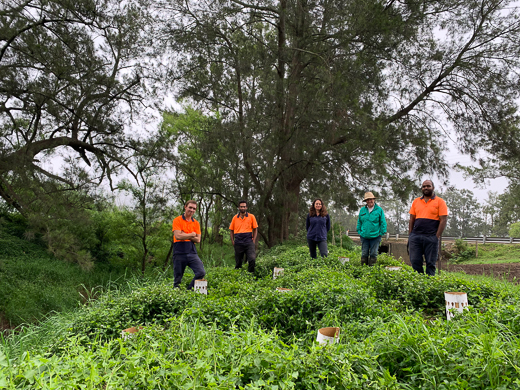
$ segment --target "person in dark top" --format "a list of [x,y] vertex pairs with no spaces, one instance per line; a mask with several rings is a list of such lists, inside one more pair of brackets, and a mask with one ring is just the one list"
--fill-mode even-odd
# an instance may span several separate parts
[[447,222],[448,209],[444,200],[435,195],[434,190],[434,183],[430,180],[425,180],[422,184],[421,188],[423,196],[414,200],[409,212],[410,216],[409,225],[409,237],[408,241],[410,261],[414,270],[420,273],[424,273],[423,264],[423,254],[426,261],[426,274],[431,276],[435,275],[439,246],[439,241],[446,226]]
[[331,227],[330,220],[327,210],[321,199],[315,199],[310,208],[306,221],[307,239],[311,258],[317,259],[316,246],[319,248],[320,254],[323,258],[328,256],[327,240],[327,234]]
[[242,262],[245,254],[248,265],[248,272],[253,273],[255,269],[256,251],[255,244],[257,236],[258,224],[254,215],[247,212],[247,202],[243,200],[239,202],[239,213],[234,216],[229,227],[231,240],[235,250],[235,269],[240,269],[242,266]]

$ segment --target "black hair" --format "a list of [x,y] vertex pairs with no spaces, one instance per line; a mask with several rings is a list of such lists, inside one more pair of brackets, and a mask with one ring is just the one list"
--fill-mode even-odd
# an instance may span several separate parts
[[238,204],[240,207],[240,204],[245,203],[247,207],[247,201],[245,200],[240,200]]
[[435,187],[433,180],[429,179],[427,179],[422,182],[426,181],[430,181],[431,182],[432,188],[436,188]]

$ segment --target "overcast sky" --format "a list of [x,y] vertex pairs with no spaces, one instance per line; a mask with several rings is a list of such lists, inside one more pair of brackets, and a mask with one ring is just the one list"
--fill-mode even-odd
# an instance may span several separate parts
[[[488,191],[498,192],[499,194],[503,193],[508,185],[508,180],[505,178],[500,178],[487,181],[485,187],[480,186],[476,186],[474,182],[470,179],[465,180],[462,173],[452,169],[450,172],[449,181],[450,185],[455,187],[458,189],[467,189],[473,191],[479,202],[482,203],[488,198]],[[450,144],[450,150],[446,155],[447,162],[451,165],[458,163],[465,166],[479,165],[472,162],[469,156],[460,154],[456,149],[452,141]],[[445,186],[440,185],[440,180],[438,180],[439,185],[436,184],[438,192],[442,192],[445,188]],[[433,180],[438,179],[439,178],[434,176]]]

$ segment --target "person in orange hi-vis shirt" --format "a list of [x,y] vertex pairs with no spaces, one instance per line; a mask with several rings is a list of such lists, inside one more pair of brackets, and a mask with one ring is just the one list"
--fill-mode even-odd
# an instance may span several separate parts
[[187,266],[191,268],[195,275],[193,279],[188,285],[188,289],[193,289],[195,280],[202,279],[205,275],[205,270],[202,262],[197,253],[195,243],[199,243],[201,239],[200,223],[193,218],[198,204],[193,200],[188,200],[184,206],[185,212],[180,216],[176,217],[173,221],[172,227],[174,244],[173,264],[174,270],[174,287],[179,287],[183,277],[185,270]]
[[423,264],[423,255],[426,262],[426,274],[430,276],[434,276],[436,271],[436,264],[439,251],[439,242],[447,223],[448,209],[444,200],[435,195],[433,181],[429,180],[425,180],[422,184],[421,188],[423,196],[416,198],[413,202],[409,212],[410,216],[409,225],[409,237],[408,241],[410,261],[413,269],[419,273],[424,273]]
[[255,243],[256,241],[258,224],[254,215],[247,212],[247,203],[244,199],[239,202],[239,213],[233,217],[229,228],[230,230],[231,241],[235,250],[235,269],[241,269],[244,255],[246,256],[246,261],[248,264],[248,271],[253,274],[255,269],[256,253]]

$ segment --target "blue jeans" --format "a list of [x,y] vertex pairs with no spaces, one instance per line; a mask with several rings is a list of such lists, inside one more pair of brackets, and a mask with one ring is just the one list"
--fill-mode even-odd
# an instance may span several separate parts
[[327,241],[317,241],[309,239],[307,239],[311,258],[315,259],[317,258],[316,247],[317,245],[319,250],[322,257],[326,257],[328,256],[328,252]]
[[195,280],[202,279],[205,275],[205,270],[202,262],[196,253],[192,253],[188,254],[173,254],[174,278],[174,287],[179,287],[183,277],[185,270],[186,266],[192,269],[195,275],[193,279],[188,286],[188,289],[193,289]]
[[437,256],[438,258],[439,241],[436,235],[429,235],[415,234],[411,233],[408,240],[409,246],[409,255],[411,264],[414,270],[420,273],[424,273],[423,264],[423,254],[426,261],[426,275],[435,276]]
[[381,236],[379,236],[375,238],[366,238],[360,237],[362,245],[362,252],[361,257],[366,257],[364,258],[372,257],[376,258],[378,254],[378,251],[379,245],[381,241]]

